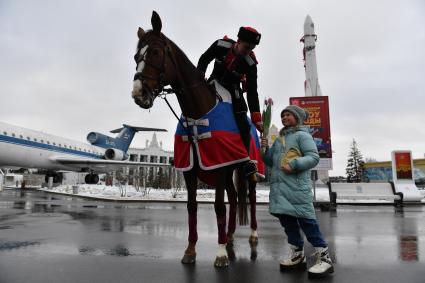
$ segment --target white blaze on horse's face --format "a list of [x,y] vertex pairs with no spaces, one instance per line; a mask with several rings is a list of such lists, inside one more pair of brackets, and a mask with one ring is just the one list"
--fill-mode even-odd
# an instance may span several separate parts
[[[143,57],[142,60],[139,60],[136,71],[138,71],[136,73],[142,73],[145,66],[146,52],[149,46],[147,44],[146,46],[140,49],[138,53],[139,59],[141,55]],[[133,83],[133,88],[132,95],[133,97],[137,96],[141,96],[140,95],[142,91],[142,83],[139,79],[135,79]]]
[[138,64],[137,68],[137,72],[139,72],[139,73],[143,71],[145,64],[146,54],[146,50],[150,47],[147,45],[141,49],[140,48],[139,55],[139,56],[143,56],[143,60]]

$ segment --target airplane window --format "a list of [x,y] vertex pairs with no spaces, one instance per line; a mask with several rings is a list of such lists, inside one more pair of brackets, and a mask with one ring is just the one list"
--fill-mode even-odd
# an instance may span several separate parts
[[56,143],[54,141],[53,144],[54,145],[56,146]]
[[76,146],[75,148],[74,146],[74,150],[77,150]]
[[48,140],[47,143],[48,144],[50,145],[50,142]]
[[44,143],[44,140],[41,140],[41,143]]
[[59,147],[60,147],[63,145],[59,144],[58,143]]
[[2,133],[5,135],[7,135],[7,132],[5,131]]
[[81,151],[81,148],[78,149]]
[[15,133],[12,133],[12,136],[15,137]]
[[31,140],[31,138],[27,136],[27,140]]
[[20,138],[23,139],[23,137],[24,136],[20,135]]
[[37,142],[37,139],[35,137],[34,140],[35,141]]

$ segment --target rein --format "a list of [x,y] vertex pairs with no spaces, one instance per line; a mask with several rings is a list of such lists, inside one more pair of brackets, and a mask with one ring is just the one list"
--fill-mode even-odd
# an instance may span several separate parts
[[[176,113],[167,99],[166,96],[168,94],[176,93],[176,91],[172,89],[164,89],[161,91],[163,92],[158,95],[160,98],[164,99],[169,108],[178,121],[178,123],[182,126],[186,133],[190,142],[193,144],[194,142],[193,136],[190,133],[187,128],[189,127],[184,125],[181,121],[181,120]],[[188,125],[187,116],[186,118],[185,116],[187,125]]]
[[[180,125],[182,126],[186,133],[190,142],[193,144],[194,142],[193,136],[190,133],[187,128],[189,127],[184,125],[181,121],[181,120],[178,116],[169,102],[166,97],[169,94],[178,94],[178,91],[175,90],[171,88],[163,88],[161,93],[157,95],[159,97],[163,99],[166,103],[169,108],[177,120]],[[216,92],[215,93],[220,102],[222,101],[222,97]],[[186,121],[186,124],[189,125],[187,118],[188,117],[185,117]],[[196,84],[190,87],[191,88],[195,86],[199,84]],[[200,81],[199,85],[201,83]]]
[[[200,80],[200,81],[188,86],[181,86],[177,88],[164,88],[165,84],[165,76],[166,64],[165,60],[167,55],[168,55],[176,71],[178,70],[178,66],[172,53],[171,48],[166,40],[162,38],[158,40],[163,44],[163,54],[162,67],[159,67],[149,62],[145,59],[145,55],[147,51],[147,49],[144,53],[137,56],[136,60],[137,64],[144,62],[146,66],[149,66],[158,71],[159,73],[158,77],[155,77],[147,75],[143,75],[142,72],[137,72],[134,76],[134,80],[138,80],[142,81],[144,79],[153,80],[157,81],[158,85],[157,89],[151,90],[148,89],[149,95],[152,101],[157,97],[164,99],[167,105],[180,124],[183,128],[187,135],[190,142],[194,144],[195,140],[188,130],[188,126],[184,126],[182,122],[167,99],[165,95],[172,94],[178,94],[182,93],[186,90],[190,90],[200,86],[204,83],[204,80]],[[223,101],[221,97],[215,90],[215,94],[219,101]],[[187,117],[185,117],[187,125],[189,125]]]

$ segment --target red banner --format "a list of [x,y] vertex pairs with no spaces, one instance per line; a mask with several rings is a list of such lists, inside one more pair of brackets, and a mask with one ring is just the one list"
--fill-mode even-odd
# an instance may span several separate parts
[[411,180],[412,178],[411,156],[410,152],[395,152],[395,163],[397,179]]
[[311,96],[307,97],[290,97],[290,105],[296,105],[308,111],[309,113],[309,117],[305,123],[311,127],[311,133],[314,139],[319,151],[320,158],[332,158],[331,137],[330,128],[329,107],[328,96]]

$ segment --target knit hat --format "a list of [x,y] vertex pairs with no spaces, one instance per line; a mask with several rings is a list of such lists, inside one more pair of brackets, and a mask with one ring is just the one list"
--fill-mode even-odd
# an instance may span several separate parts
[[297,120],[298,124],[302,125],[308,119],[309,115],[309,114],[307,111],[300,107],[295,105],[289,105],[284,109],[282,110],[281,115],[285,112],[289,112],[293,114]]

